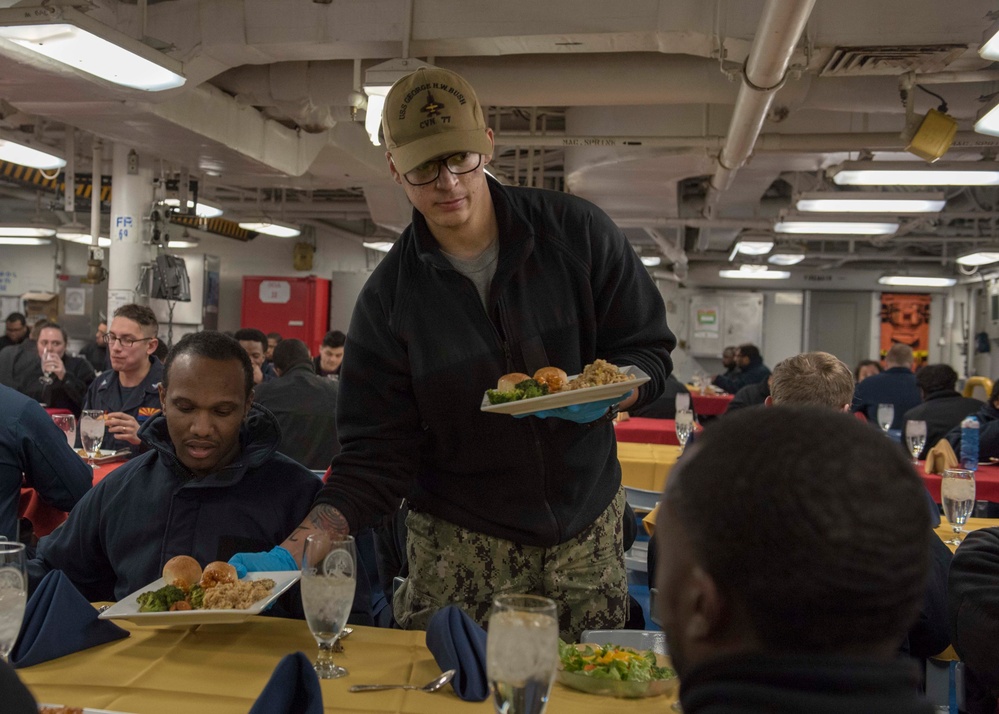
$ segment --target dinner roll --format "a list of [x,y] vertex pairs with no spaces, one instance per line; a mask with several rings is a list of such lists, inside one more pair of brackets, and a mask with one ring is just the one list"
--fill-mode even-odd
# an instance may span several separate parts
[[234,567],[228,563],[221,561],[215,561],[206,565],[201,581],[202,588],[209,588],[219,584],[236,582],[238,579],[236,571]]
[[199,563],[192,557],[185,555],[174,556],[163,566],[163,577],[166,582],[186,590],[201,580],[202,576],[202,569]]
[[541,384],[545,384],[548,388],[549,392],[557,392],[562,390],[568,380],[566,372],[560,368],[549,366],[537,370],[534,375],[534,379]]
[[519,382],[530,379],[529,375],[522,373],[511,373],[503,376],[498,380],[497,391],[502,392],[512,391]]

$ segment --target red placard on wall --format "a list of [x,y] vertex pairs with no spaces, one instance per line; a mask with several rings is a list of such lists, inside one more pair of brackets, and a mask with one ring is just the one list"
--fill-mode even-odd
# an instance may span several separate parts
[[927,363],[930,334],[929,328],[931,296],[927,294],[911,294],[881,293],[881,326],[880,355],[882,362],[893,343],[900,343],[910,346],[913,350],[916,367],[922,366]]
[[243,276],[243,285],[241,320],[240,326],[259,329],[266,333],[277,332],[284,338],[296,338],[304,341],[313,355],[317,355],[323,338],[329,328],[330,280],[313,276],[303,278],[278,276]]

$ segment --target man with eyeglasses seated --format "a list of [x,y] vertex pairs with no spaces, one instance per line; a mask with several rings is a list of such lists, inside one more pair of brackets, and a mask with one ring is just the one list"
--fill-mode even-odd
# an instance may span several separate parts
[[106,412],[106,432],[102,448],[113,450],[131,449],[133,454],[141,450],[137,433],[142,423],[160,412],[160,400],[158,388],[163,376],[163,365],[154,355],[158,342],[157,338],[158,322],[151,308],[136,304],[126,304],[115,310],[106,339],[109,350],[111,369],[101,374],[91,385],[83,409],[98,409]]

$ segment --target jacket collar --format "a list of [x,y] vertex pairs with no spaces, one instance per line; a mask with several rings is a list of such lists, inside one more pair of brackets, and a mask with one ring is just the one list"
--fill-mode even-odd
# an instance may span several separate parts
[[924,398],[924,402],[932,401],[936,399],[955,398],[963,396],[956,391],[951,389],[949,390],[940,390],[929,393]]

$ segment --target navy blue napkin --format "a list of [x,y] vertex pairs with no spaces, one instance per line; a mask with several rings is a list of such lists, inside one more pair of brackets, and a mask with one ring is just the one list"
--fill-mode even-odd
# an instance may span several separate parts
[[319,680],[312,664],[305,654],[297,652],[282,658],[251,710],[248,714],[323,714],[324,710]]
[[100,620],[95,609],[73,585],[67,576],[59,570],[52,570],[43,578],[27,602],[19,638],[10,656],[10,663],[17,668],[28,667],[102,644],[130,636],[129,632],[106,620]]
[[463,611],[453,604],[441,609],[431,617],[427,627],[426,644],[442,671],[455,668],[456,674],[450,683],[458,697],[467,701],[483,701],[489,696],[489,689],[486,671],[486,644],[487,636],[485,630]]

